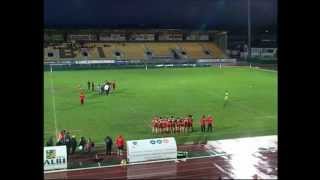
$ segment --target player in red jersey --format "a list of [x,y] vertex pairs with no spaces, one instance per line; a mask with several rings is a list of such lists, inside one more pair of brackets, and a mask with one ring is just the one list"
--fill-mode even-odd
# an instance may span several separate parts
[[187,132],[190,132],[191,125],[190,124],[190,120],[189,115],[187,118],[186,116],[187,126]]
[[173,118],[171,118],[170,123],[170,133],[173,134],[174,132],[174,122]]
[[192,119],[192,115],[190,115],[187,117],[188,125],[188,132],[192,132],[193,131],[192,126],[192,122],[193,124]]
[[207,130],[208,133],[209,131],[212,132],[212,128],[213,118],[211,115],[209,115],[206,120]]
[[151,126],[152,128],[152,133],[155,134],[155,133],[156,129],[155,131],[156,126],[155,128],[156,121],[156,117],[155,116],[152,120]]
[[162,121],[162,129],[163,133],[166,133],[167,124],[166,123],[167,119],[165,116]]
[[183,125],[182,120],[183,119],[179,118],[178,123],[178,132],[181,133],[182,131]]
[[184,122],[183,120],[184,126],[184,131],[185,133],[188,132],[189,127],[189,123],[188,118],[184,118]]
[[165,131],[165,118],[164,118],[162,119],[161,120],[161,124],[160,122],[161,126],[161,133],[164,133]]
[[80,104],[83,105],[84,103],[85,96],[83,91],[81,91],[80,94]]
[[179,118],[176,118],[174,122],[175,122],[176,129],[176,133],[179,133],[180,126],[179,122]]
[[185,118],[181,118],[180,120],[181,126],[181,133],[184,133],[185,128],[184,119]]
[[170,131],[172,135],[174,132],[174,119],[172,117],[170,121],[171,126]]
[[167,133],[171,133],[171,120],[172,119],[168,118],[167,123],[167,129],[168,129]]
[[174,117],[172,120],[172,128],[174,134],[176,131],[176,121]]
[[164,125],[165,127],[164,123],[164,119],[166,118],[162,118],[160,122],[160,133],[164,133]]
[[162,126],[163,122],[162,124],[163,119],[160,117],[160,119],[158,121],[158,131],[160,135],[162,132],[162,128],[163,124]]
[[176,131],[174,132],[179,133],[180,126],[179,122],[179,118],[176,118],[175,123],[176,129],[175,127]]
[[122,156],[122,154],[124,147],[125,142],[124,138],[120,135],[116,138],[116,145],[118,149],[117,154],[118,155]]
[[161,134],[162,132],[162,118],[161,116],[158,120],[158,133]]
[[165,123],[166,121],[165,125],[166,123],[166,133],[169,133],[169,117],[168,119],[167,117]]
[[168,133],[171,133],[172,124],[171,123],[171,117],[169,118],[168,116],[168,123],[167,121],[168,129]]
[[168,133],[171,133],[172,123],[171,122],[172,118],[171,117],[169,118],[168,116],[168,122],[167,123],[168,129]]
[[184,133],[185,129],[185,127],[184,118],[182,118],[180,119],[181,127],[181,132]]
[[173,117],[172,122],[172,130],[174,134],[176,131],[176,121]]
[[201,132],[205,132],[206,118],[204,114],[200,120]]
[[163,132],[166,133],[167,131],[167,118],[164,118],[163,125]]
[[155,124],[155,133],[158,134],[159,132],[160,123],[159,119],[156,119]]

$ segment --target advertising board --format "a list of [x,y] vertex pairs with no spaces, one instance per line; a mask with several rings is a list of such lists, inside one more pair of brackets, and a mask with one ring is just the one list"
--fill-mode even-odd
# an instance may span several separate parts
[[160,160],[169,159],[177,159],[177,147],[175,139],[172,137],[167,137],[165,138],[146,139],[142,140],[135,140],[127,141],[127,154],[128,162],[130,163],[146,161]]
[[51,146],[49,147],[44,147],[44,168],[45,172],[47,170],[66,169],[67,167],[67,151],[66,146]]

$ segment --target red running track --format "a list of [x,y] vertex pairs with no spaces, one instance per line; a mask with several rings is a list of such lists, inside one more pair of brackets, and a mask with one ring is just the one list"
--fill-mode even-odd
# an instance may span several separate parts
[[45,179],[143,179],[177,179],[199,179],[203,178],[208,179],[218,179],[220,176],[224,178],[231,178],[224,172],[223,172],[214,165],[224,163],[218,158],[213,157],[211,158],[191,159],[184,162],[181,161],[177,163],[173,161],[169,162],[163,162],[148,164],[131,165],[126,167],[119,167],[121,166],[114,167],[93,169],[74,171],[65,172],[51,173],[45,175]]

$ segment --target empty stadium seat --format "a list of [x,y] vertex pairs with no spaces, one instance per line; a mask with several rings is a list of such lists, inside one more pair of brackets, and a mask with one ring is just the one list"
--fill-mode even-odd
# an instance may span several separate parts
[[[215,43],[211,42],[147,42],[143,43],[139,42],[131,42],[121,43],[118,42],[114,43],[86,43],[81,46],[85,48],[75,47],[70,48],[70,45],[63,44],[59,44],[54,46],[48,46],[45,50],[44,55],[45,59],[64,58],[76,58],[99,59],[111,59],[134,60],[143,60],[147,58],[146,56],[157,58],[157,57],[162,58],[164,57],[169,58],[182,58],[186,57],[190,59],[215,58],[225,58],[225,54]],[[174,56],[174,52],[177,52],[176,56]],[[116,52],[120,53],[117,57]]]
[[153,53],[153,56],[158,57],[172,57],[172,54],[171,49],[175,49],[177,48],[177,44],[175,43],[145,43],[145,45],[148,49],[149,50]]
[[208,49],[208,51],[211,51],[213,58],[225,58],[225,55],[223,51],[214,43],[199,43],[206,49]]
[[209,55],[205,53],[205,51],[200,44],[196,43],[178,43],[179,47],[180,47],[182,52],[186,52],[187,57],[188,57],[192,59],[211,58],[210,53]]
[[145,57],[145,49],[143,44],[141,43],[121,43],[117,44],[117,49],[119,49],[124,54],[124,58],[127,60],[144,59]]

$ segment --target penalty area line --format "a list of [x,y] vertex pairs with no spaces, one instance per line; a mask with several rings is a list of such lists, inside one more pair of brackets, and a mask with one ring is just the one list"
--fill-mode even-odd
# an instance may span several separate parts
[[254,67],[256,68],[252,68],[252,69],[260,71],[271,72],[277,73],[279,71],[276,70],[266,69],[258,67]]

